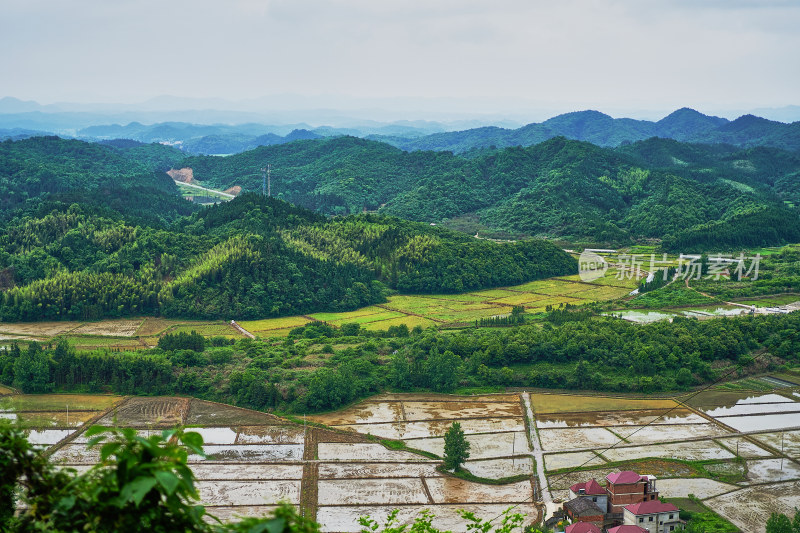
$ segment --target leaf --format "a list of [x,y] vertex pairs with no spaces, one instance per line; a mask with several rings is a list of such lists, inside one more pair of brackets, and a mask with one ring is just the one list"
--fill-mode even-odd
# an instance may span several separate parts
[[91,427],[85,432],[85,436],[90,437],[103,433],[107,432],[110,430],[107,428],[102,426],[95,425]]
[[120,493],[120,497],[125,501],[132,501],[138,506],[147,493],[155,486],[157,482],[155,478],[147,477],[139,477],[124,486]]
[[154,475],[158,482],[166,491],[168,495],[172,495],[180,484],[180,481],[176,475],[171,472],[167,471],[156,471]]
[[182,442],[189,447],[193,449],[197,448],[201,448],[203,444],[203,438],[201,434],[196,432],[187,432],[182,435]]
[[117,442],[110,442],[103,445],[101,449],[101,461],[105,461],[121,447],[121,443]]

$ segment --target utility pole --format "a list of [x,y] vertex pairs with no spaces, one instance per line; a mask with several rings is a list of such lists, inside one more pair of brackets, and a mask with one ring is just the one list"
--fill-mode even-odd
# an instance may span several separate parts
[[267,166],[261,169],[262,173],[262,195],[271,197],[271,164],[268,164]]

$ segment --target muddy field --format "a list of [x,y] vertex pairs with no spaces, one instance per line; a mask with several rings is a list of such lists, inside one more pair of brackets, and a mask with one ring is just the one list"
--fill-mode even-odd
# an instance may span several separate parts
[[363,461],[418,462],[422,461],[427,462],[431,460],[417,454],[402,451],[390,450],[380,444],[374,443],[359,443],[355,444],[347,443],[319,443],[318,448],[318,457],[320,460],[335,461]]
[[[322,526],[323,531],[352,532],[359,532],[363,529],[358,520],[360,516],[367,515],[383,525],[388,514],[394,509],[399,509],[398,519],[401,524],[411,524],[423,509],[429,509],[435,516],[432,526],[445,530],[464,531],[464,520],[460,517],[459,512],[464,506],[460,504],[449,505],[408,505],[386,506],[321,506],[317,512],[317,519]],[[493,517],[498,516],[509,506],[505,504],[478,504],[469,506],[470,510],[480,517]],[[529,517],[537,517],[537,511],[534,505],[528,504],[523,504],[515,508],[514,512],[520,512]]]
[[[406,422],[367,424],[358,424],[335,426],[339,428],[362,433],[367,433],[384,438],[399,439],[409,439],[443,435],[452,423],[449,419],[429,422]],[[478,433],[517,432],[525,430],[524,422],[520,419],[508,418],[494,419],[490,418],[482,419],[465,419],[460,421],[462,429],[466,434]]]
[[275,504],[281,501],[298,504],[300,500],[300,480],[235,481],[226,481],[217,480],[213,481],[198,481],[196,485],[201,501],[207,502],[211,505],[264,505]]
[[586,467],[603,464],[606,462],[590,450],[585,452],[572,452],[566,453],[548,454],[544,456],[545,468],[549,471],[571,468]]
[[764,533],[766,529],[765,524],[771,513],[778,512],[793,516],[796,508],[800,507],[800,480],[791,482],[756,486],[729,493],[708,499],[705,503],[727,518],[743,530],[749,533]]
[[687,409],[675,409],[666,414],[666,409],[657,409],[655,410],[598,412],[555,414],[545,414],[537,415],[536,422],[538,428],[583,427],[636,425],[695,424],[706,424],[708,420],[697,414]]
[[672,479],[658,479],[656,485],[661,496],[669,498],[686,498],[690,493],[700,499],[704,499],[735,490],[739,490],[738,486],[703,478],[674,478]]
[[170,397],[134,397],[114,408],[99,421],[99,425],[116,425],[128,427],[170,427],[185,423],[189,405],[189,399]]
[[622,437],[631,444],[646,444],[685,440],[698,438],[724,436],[731,433],[715,424],[707,423],[706,424],[676,425],[662,425],[619,427],[613,429],[618,435]]
[[71,335],[91,335],[102,336],[125,337],[130,337],[134,335],[145,320],[141,319],[134,319],[130,320],[106,320],[98,322],[83,323],[80,327],[70,331]]
[[788,459],[774,458],[770,459],[747,460],[747,477],[748,483],[755,484],[780,482],[795,479],[800,479],[800,465]]
[[[742,437],[728,437],[730,438],[714,439],[736,454],[743,458],[755,458],[768,457],[772,455],[771,452]],[[754,437],[761,437],[759,435]]]
[[602,449],[616,443],[620,440],[618,436],[605,428],[559,428],[557,429],[543,429],[538,431],[539,438],[543,449],[546,451],[570,451],[588,449]]
[[644,446],[620,446],[602,452],[603,456],[611,462],[649,458],[672,458],[682,460],[710,460],[733,459],[734,455],[712,441],[692,441],[677,443],[648,445]]
[[469,472],[476,476],[493,479],[497,479],[520,475],[531,475],[533,472],[533,464],[531,459],[526,457],[514,457],[510,458],[493,459],[473,461],[467,461],[464,466]]
[[[502,457],[510,457],[514,455],[529,454],[529,448],[526,434],[522,432],[513,432],[509,433],[481,434],[466,435],[467,440],[470,444],[470,459],[480,459]],[[443,456],[444,443],[443,438],[426,438],[424,439],[410,439],[405,441],[409,447],[430,452],[439,456]]]
[[800,457],[800,430],[781,432],[753,435],[754,439],[769,446],[778,451],[783,450],[789,457]]

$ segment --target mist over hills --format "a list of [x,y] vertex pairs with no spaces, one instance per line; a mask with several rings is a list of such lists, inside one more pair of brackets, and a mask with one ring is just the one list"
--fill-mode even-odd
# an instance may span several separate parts
[[[88,140],[131,139],[146,143],[157,142],[174,145],[190,154],[229,154],[300,139],[348,135],[386,142],[407,151],[420,150],[450,151],[460,153],[493,147],[528,146],[559,136],[610,147],[654,137],[670,138],[685,142],[726,143],[741,147],[767,146],[800,151],[800,122],[786,123],[747,114],[733,120],[704,114],[689,108],[676,110],[658,121],[618,118],[593,110],[570,112],[525,125],[497,117],[479,117],[457,120],[384,120],[363,118],[361,110],[262,111],[265,102],[252,103],[254,111],[244,111],[244,103],[233,104],[219,99],[186,99],[163,97],[138,105],[96,104],[55,104],[43,105],[7,97],[0,100],[0,138],[18,139],[38,135],[51,134]],[[196,105],[196,109],[179,110],[181,105]],[[785,116],[793,116],[793,106],[787,106]],[[212,106],[229,107],[222,111]]]

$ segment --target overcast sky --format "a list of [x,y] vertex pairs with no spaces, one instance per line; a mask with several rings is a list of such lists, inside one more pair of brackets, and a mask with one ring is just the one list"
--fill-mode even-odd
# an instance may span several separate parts
[[341,0],[0,0],[0,94],[47,103],[58,101],[138,102],[160,95],[246,100],[277,94],[306,95],[305,103],[374,106],[411,105],[386,98],[445,98],[454,106],[477,112],[495,113],[537,109],[564,111],[593,108],[601,111],[671,109],[686,105],[708,111],[800,104],[800,0]]

